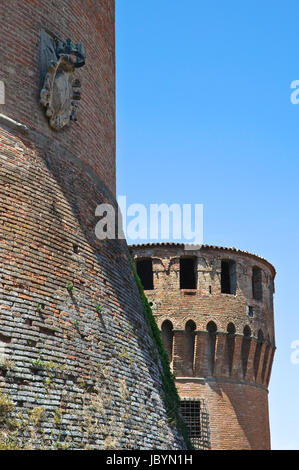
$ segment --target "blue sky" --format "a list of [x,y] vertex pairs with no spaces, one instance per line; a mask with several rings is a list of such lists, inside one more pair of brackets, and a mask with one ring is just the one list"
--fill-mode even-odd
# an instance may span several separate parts
[[291,342],[299,338],[299,317],[297,295],[299,289],[298,222],[298,191],[299,105],[290,104],[291,82],[299,78],[299,2],[292,0],[237,1],[165,0],[116,0],[117,117],[117,195],[127,195],[128,204],[137,203],[202,203],[204,207],[204,243],[235,247],[260,254],[274,264],[277,270],[275,302],[275,319],[277,350],[270,385],[269,403],[273,449],[299,449],[299,408],[298,404],[299,366],[291,363]]

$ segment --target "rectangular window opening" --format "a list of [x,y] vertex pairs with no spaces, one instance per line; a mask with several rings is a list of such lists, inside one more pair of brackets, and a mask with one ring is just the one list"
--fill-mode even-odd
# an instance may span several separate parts
[[253,306],[247,306],[247,312],[248,316],[252,318],[254,315],[254,310]]
[[201,426],[200,411],[201,413],[200,405],[200,401],[189,401],[185,400],[181,402],[180,408],[182,416],[186,425],[190,439],[194,444],[201,438]]
[[180,261],[180,289],[196,289],[197,287],[196,272],[195,267],[196,269],[196,258],[181,258]]
[[256,267],[254,267],[252,271],[252,288],[253,298],[256,300],[262,300],[262,271],[260,268]]
[[136,261],[137,273],[140,279],[143,286],[144,290],[150,290],[154,289],[153,280],[153,273],[152,260],[150,259],[144,259],[142,260],[138,260]]
[[235,294],[236,292],[236,265],[235,261],[226,260],[222,260],[221,263],[221,293],[230,294]]

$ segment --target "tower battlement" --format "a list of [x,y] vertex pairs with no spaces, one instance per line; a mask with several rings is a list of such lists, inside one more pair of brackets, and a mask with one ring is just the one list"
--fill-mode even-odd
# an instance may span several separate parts
[[[144,285],[167,350],[180,395],[184,399],[183,414],[189,400],[199,400],[205,407],[205,416],[209,418],[209,425],[202,436],[203,426],[198,425],[198,436],[194,430],[194,443],[201,448],[228,449],[266,449],[270,447],[270,441],[267,394],[275,348],[273,301],[275,269],[268,261],[256,255],[236,249],[204,245],[199,249],[184,250],[184,245],[168,243],[130,246],[137,266],[137,271]],[[186,418],[190,425],[195,426],[196,416],[195,410],[193,418],[189,414]]]

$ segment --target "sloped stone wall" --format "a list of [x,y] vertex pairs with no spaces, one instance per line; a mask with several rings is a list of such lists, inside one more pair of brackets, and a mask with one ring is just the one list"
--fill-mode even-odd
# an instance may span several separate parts
[[[1,346],[0,391],[16,405],[9,416],[5,418],[1,444],[29,448],[71,448],[118,449],[185,448],[184,442],[176,430],[169,425],[163,397],[160,362],[155,345],[149,335],[140,298],[133,275],[127,245],[121,240],[99,241],[94,236],[96,204],[106,201],[116,204],[110,192],[94,174],[87,175],[84,166],[68,151],[60,151],[57,143],[49,142],[46,150],[44,137],[35,134],[17,135],[2,126],[0,136],[1,151],[0,156],[0,342]],[[14,422],[18,426],[10,428],[9,422]]]
[[[39,0],[4,0],[1,11],[0,48],[0,79],[5,85],[5,103],[0,108],[0,448],[139,449],[185,449],[185,441],[169,421],[163,393],[162,368],[155,343],[150,336],[125,240],[98,241],[95,235],[96,222],[95,211],[100,202],[115,205],[115,85],[114,0]],[[41,85],[40,74],[40,35],[41,29],[61,40],[81,41],[86,51],[86,65],[75,72],[82,84],[78,121],[58,132],[51,129],[39,101]]]

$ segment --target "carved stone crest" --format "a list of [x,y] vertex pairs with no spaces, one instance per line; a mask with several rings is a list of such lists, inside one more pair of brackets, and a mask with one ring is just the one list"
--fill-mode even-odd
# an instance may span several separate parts
[[81,85],[80,81],[74,77],[75,68],[82,67],[85,63],[85,55],[81,43],[74,44],[70,38],[63,42],[43,31],[41,35],[41,72],[43,84],[40,94],[40,102],[45,108],[50,125],[54,130],[59,130],[68,125],[71,120],[77,121],[78,102],[80,99],[80,91],[77,90]]

